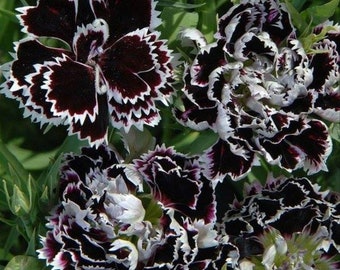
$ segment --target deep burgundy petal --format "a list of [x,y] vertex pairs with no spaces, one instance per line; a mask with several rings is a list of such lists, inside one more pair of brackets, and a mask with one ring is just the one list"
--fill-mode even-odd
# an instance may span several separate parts
[[57,57],[61,57],[63,54],[68,55],[70,53],[62,49],[50,48],[45,46],[36,40],[29,39],[26,39],[19,41],[15,48],[17,54],[17,58],[13,62],[11,68],[11,78],[15,83],[11,90],[12,91],[16,91],[18,88],[26,86],[28,87],[29,85],[25,78],[28,75],[36,72],[34,65],[38,64],[42,64],[46,61],[53,61]]
[[[138,98],[143,98],[144,95],[148,95],[152,91],[159,87],[162,82],[161,73],[156,67],[156,59],[157,57],[147,36],[146,29],[143,29],[126,35],[120,39],[111,47],[102,54],[98,62],[107,83],[114,98],[120,103],[124,100],[130,100],[131,103]],[[143,76],[147,76],[150,81],[144,81]]]
[[110,26],[110,40],[115,41],[126,34],[133,31],[147,27],[153,29],[158,26],[160,22],[157,18],[158,13],[155,10],[155,4],[154,0],[143,0],[139,1],[129,0],[120,0],[116,1],[112,1],[108,2],[102,1],[94,1],[93,5],[97,18],[102,18],[107,21]]
[[249,150],[248,145],[241,140],[233,139],[231,138],[227,141],[219,139],[213,146],[206,150],[202,159],[205,169],[205,174],[208,179],[213,179],[222,180],[227,174],[233,179],[238,179],[245,175],[257,161],[257,157],[253,151]]
[[70,133],[77,133],[81,139],[88,139],[92,143],[98,145],[103,142],[107,140],[107,133],[109,122],[108,116],[109,112],[108,113],[107,97],[104,95],[97,95],[98,105],[98,112],[96,115],[94,120],[92,120],[88,117],[86,117],[83,123],[79,122],[73,122],[70,129]]
[[[112,125],[118,128],[124,127],[127,132],[132,125],[142,129],[143,124],[152,126],[158,123],[160,119],[159,113],[155,105],[155,100],[159,100],[166,104],[170,99],[172,91],[168,84],[172,78],[172,69],[170,66],[170,55],[163,41],[158,41],[158,33],[154,34],[148,34],[146,29],[142,29],[128,34],[120,39],[100,56],[98,63],[101,69],[103,76],[103,84],[107,86],[110,109],[110,113],[112,117]],[[163,94],[166,88],[165,95]]]
[[103,47],[108,37],[108,26],[105,21],[100,20],[96,20],[91,24],[84,26],[78,27],[73,39],[73,50],[76,56],[76,61],[84,63],[91,62],[93,58],[94,58],[103,51]]
[[117,102],[112,98],[109,101],[109,108],[111,117],[111,122],[113,127],[119,128],[123,127],[127,132],[132,125],[133,125],[142,130],[143,124],[151,126],[155,125],[159,122],[160,118],[159,112],[155,105],[154,101],[152,96],[145,96],[145,99],[139,99],[133,104],[129,102],[121,104]]
[[33,7],[25,7],[18,10],[21,12],[20,19],[21,23],[24,27],[24,31],[30,34],[41,37],[45,36],[58,38],[63,40],[70,45],[72,45],[73,36],[76,29],[76,17],[75,2],[72,0],[62,0],[58,1],[48,0],[39,0],[37,6]]
[[85,117],[90,117],[92,122],[98,110],[97,103],[97,97],[95,85],[95,76],[94,71],[91,67],[78,63],[67,57],[61,59],[57,59],[57,63],[54,63],[48,66],[50,71],[45,75],[46,82],[43,88],[47,89],[47,94],[46,96],[48,101],[53,103],[52,108],[54,115],[69,119],[69,121],[74,120],[75,122],[79,121],[83,122]]
[[326,169],[325,161],[326,161],[331,150],[331,143],[327,128],[323,123],[317,120],[294,119],[290,117],[287,117],[288,122],[284,122],[276,121],[277,132],[272,136],[264,136],[258,140],[260,149],[264,150],[263,153],[264,157],[271,163],[277,164],[289,170],[293,170],[302,167],[311,174]]
[[272,0],[270,1],[263,1],[263,5],[265,6],[265,21],[263,25],[263,31],[268,32],[271,38],[276,44],[280,44],[288,37],[293,33],[294,29],[290,19],[290,15],[287,10],[285,6],[277,1]]
[[329,121],[335,122],[339,122],[340,120],[340,92],[335,92],[334,90],[334,92],[323,94],[320,93],[315,101],[314,106],[314,112],[323,118]]
[[192,66],[190,68],[191,84],[195,85],[206,86],[209,82],[209,76],[213,70],[226,64],[227,62],[224,50],[223,49],[225,44],[222,40],[217,42],[206,47],[203,47],[201,51],[197,56],[193,62]]
[[323,122],[316,120],[308,121],[308,128],[301,133],[300,136],[295,136],[287,140],[290,140],[292,144],[297,146],[304,152],[305,156],[304,168],[309,172],[309,174],[315,173],[321,170],[327,170],[326,161],[331,151],[332,147],[332,143],[329,136],[327,126]]
[[321,52],[311,55],[310,67],[313,71],[313,79],[312,83],[308,87],[309,89],[313,89],[319,92],[324,93],[325,89],[334,85],[338,84],[339,76],[338,54],[337,52],[335,43],[329,42],[328,40],[324,40],[324,41],[314,45],[314,49],[317,50],[323,51],[321,54]]
[[169,208],[174,208],[178,210],[185,209],[197,209],[197,201],[202,188],[203,183],[200,179],[200,170],[197,161],[192,161],[182,154],[176,152],[171,148],[159,147],[157,146],[155,150],[143,155],[141,159],[135,161],[136,167],[140,171],[151,188],[155,199],[161,202],[164,207]]
[[217,107],[207,108],[201,108],[199,107],[189,99],[187,97],[183,97],[182,100],[184,107],[184,111],[177,108],[174,109],[174,115],[180,123],[193,129],[197,130],[201,130],[209,128],[213,128],[215,124],[218,112]]
[[49,70],[43,65],[47,62],[52,63],[56,61],[55,59],[59,57],[64,57],[70,53],[62,49],[50,48],[45,46],[38,41],[27,38],[17,43],[15,48],[17,55],[9,68],[8,74],[4,76],[12,83],[8,83],[1,91],[8,97],[17,99],[25,109],[24,115],[25,117],[29,116],[33,120],[43,124],[46,123],[60,124],[62,120],[54,115],[52,109],[52,103],[46,99],[47,90],[42,88],[46,80],[45,76]]

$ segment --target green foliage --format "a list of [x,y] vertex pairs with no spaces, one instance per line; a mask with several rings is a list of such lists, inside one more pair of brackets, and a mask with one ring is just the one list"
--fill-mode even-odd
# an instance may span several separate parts
[[19,256],[16,256],[12,259],[10,261],[4,269],[7,270],[11,270],[34,269],[46,269],[43,262],[38,260],[36,257],[21,255],[17,255]]
[[[64,153],[79,152],[80,147],[88,143],[77,140],[76,136],[67,137],[65,129],[52,127],[45,135],[38,125],[33,124],[27,119],[22,119],[22,111],[18,109],[18,104],[1,96],[0,101],[0,241],[0,269],[10,270],[23,269],[45,269],[44,262],[39,261],[35,251],[39,246],[39,235],[44,234],[45,217],[56,202],[57,187],[59,170],[62,159]],[[176,123],[171,116],[171,109],[163,109],[162,114],[162,121],[160,125],[151,131],[146,129],[142,132],[133,129],[127,134],[123,135],[115,133],[110,138],[110,142],[121,142],[122,135],[129,152],[124,152],[128,161],[151,149],[157,143],[163,143],[168,146],[173,145],[178,151],[190,154],[198,154],[211,145],[216,141],[217,135],[210,131],[196,132],[183,127]],[[182,29],[192,27],[200,29],[210,43],[216,31],[217,15],[215,11],[238,1],[216,0],[197,0],[193,1],[185,0],[160,0],[157,7],[161,14],[163,23],[158,29],[164,39],[168,39],[169,47],[175,52],[180,52],[181,48],[178,36]],[[304,42],[304,46],[308,49],[309,43],[321,37],[311,34],[311,29],[316,25],[330,19],[339,22],[340,18],[339,0],[320,0],[316,1],[308,0],[285,0],[295,26]],[[15,7],[28,5],[25,0],[0,0],[0,65],[11,60],[9,53],[13,51],[13,42],[19,40],[23,35],[17,21]],[[334,144],[333,152],[328,162],[329,172],[318,173],[313,179],[325,188],[340,191],[340,170],[338,161],[340,157],[340,131],[339,124],[332,124],[330,128]],[[268,165],[263,162],[261,166],[254,168],[245,181],[252,181],[256,179],[265,180],[269,172],[279,175],[288,173],[277,167]],[[159,206],[155,203],[150,203],[150,198],[145,198],[145,205],[150,205],[146,213],[149,220],[155,224],[160,215]],[[177,85],[179,96],[181,86]],[[44,42],[55,42],[55,40],[47,40]],[[291,240],[296,243],[300,238]],[[237,184],[241,187],[243,181]],[[29,1],[32,5],[36,1]],[[138,140],[139,144],[134,143]]]

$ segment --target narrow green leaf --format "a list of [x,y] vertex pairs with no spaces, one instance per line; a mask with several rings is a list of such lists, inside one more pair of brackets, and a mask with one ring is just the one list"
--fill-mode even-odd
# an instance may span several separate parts
[[0,248],[0,261],[10,261],[13,257],[10,253],[6,252],[3,248]]
[[37,240],[36,229],[34,229],[27,247],[25,255],[31,256],[35,256],[36,254],[36,248]]
[[13,212],[13,210],[11,208],[11,197],[8,190],[7,183],[4,179],[3,181],[4,193],[6,198],[7,204],[11,211]]
[[340,142],[340,123],[332,123],[330,127],[330,134],[333,139],[339,142]]
[[17,185],[14,185],[13,192],[11,199],[11,208],[14,214],[18,216],[29,214],[31,207],[29,199],[19,188]]
[[7,237],[6,241],[3,246],[4,252],[8,254],[10,253],[10,249],[17,244],[19,237],[20,234],[19,233],[17,229],[13,226],[10,230]]
[[21,270],[25,269],[30,270],[36,270],[45,269],[44,263],[36,258],[36,257],[21,255],[20,255],[12,258],[10,262],[6,265],[5,270]]
[[7,16],[10,20],[14,22],[18,22],[17,17],[16,19],[16,14],[14,12],[1,8],[0,9],[0,14]]
[[291,17],[292,21],[292,22],[297,29],[301,32],[304,32],[308,25],[304,19],[302,17],[296,8],[291,4],[289,0],[285,0],[285,3],[288,11]]
[[296,9],[296,10],[300,12],[302,9],[302,8],[307,1],[308,0],[291,0],[292,4]]
[[4,141],[0,140],[0,154],[2,157],[0,161],[5,169],[6,167],[8,171],[10,173],[10,167],[12,168],[20,179],[22,181],[26,181],[28,178],[28,173],[22,165],[20,161],[16,158],[16,156],[11,153],[3,142]]

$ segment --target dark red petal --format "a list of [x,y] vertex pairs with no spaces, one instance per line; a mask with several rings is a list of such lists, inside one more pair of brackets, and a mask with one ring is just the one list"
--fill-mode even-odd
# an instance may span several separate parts
[[[186,213],[192,211],[201,216],[207,216],[207,220],[211,218],[209,209],[210,201],[209,196],[205,193],[204,204],[203,201],[199,207],[198,203],[202,190],[203,182],[201,181],[200,170],[197,160],[192,160],[184,155],[176,152],[173,148],[166,148],[163,146],[157,146],[155,150],[143,155],[140,160],[135,160],[136,167],[141,173],[152,190],[152,192],[156,200],[160,201],[165,208],[173,208]],[[208,185],[206,189],[212,192]],[[200,213],[196,212],[200,206]]]
[[133,104],[127,101],[127,103],[123,104],[117,103],[112,97],[109,101],[110,114],[112,118],[111,120],[112,125],[117,128],[124,128],[127,132],[133,125],[142,130],[143,124],[151,126],[155,125],[160,121],[160,116],[158,110],[155,106],[152,96],[145,96],[144,99],[139,99]]
[[194,85],[199,85],[204,86],[209,83],[209,76],[215,69],[224,65],[227,63],[226,57],[223,48],[225,44],[223,40],[213,44],[213,46],[210,45],[201,49],[203,50],[198,54],[193,63],[190,69],[191,82],[190,83]]
[[247,145],[241,140],[234,139],[230,138],[228,141],[218,140],[215,144],[205,151],[204,155],[202,158],[205,168],[205,174],[208,179],[216,180],[222,180],[227,174],[234,180],[238,179],[242,177],[247,173],[248,173],[252,166],[257,160],[255,153],[249,149]]
[[46,238],[42,239],[43,246],[44,246],[39,252],[39,258],[45,258],[48,263],[51,263],[61,248],[62,246],[62,244],[57,241],[54,236],[52,232],[48,231],[46,235]]
[[72,0],[61,0],[57,1],[51,0],[39,0],[37,6],[33,7],[25,7],[18,10],[22,13],[19,17],[22,25],[24,26],[24,31],[33,35],[41,37],[53,37],[58,38],[65,41],[70,45],[72,45],[73,36],[76,29],[76,17],[75,2]]
[[157,56],[152,43],[147,35],[146,29],[142,29],[128,34],[120,39],[111,47],[103,53],[98,61],[99,66],[100,66],[107,83],[113,96],[117,102],[122,103],[122,101],[128,100],[132,103],[139,98],[143,99],[144,95],[150,95],[150,92],[156,91],[159,87],[164,85],[166,78],[162,78],[163,73],[156,66],[160,64],[157,61]]
[[187,97],[183,97],[182,100],[184,107],[184,111],[177,108],[174,109],[174,115],[181,124],[189,127],[196,130],[203,130],[209,128],[214,128],[218,112],[217,111],[217,106],[210,108],[201,108],[199,107],[189,99]]
[[315,45],[313,49],[321,51],[310,56],[311,58],[310,64],[309,68],[313,70],[313,79],[312,83],[308,87],[309,89],[313,89],[319,92],[324,93],[325,89],[332,86],[337,84],[339,79],[339,67],[337,63],[338,61],[338,56],[335,43],[330,42],[327,40],[323,40],[325,41],[319,43]]
[[290,170],[294,170],[303,166],[310,174],[326,169],[325,163],[331,150],[331,143],[327,129],[327,127],[321,122],[317,120],[306,121],[302,120],[300,121],[292,121],[288,127],[280,130],[276,135],[270,138],[263,138],[259,140],[260,144],[266,152],[265,156],[269,162],[277,163],[284,168]]
[[291,234],[295,232],[302,232],[303,230],[308,228],[307,226],[312,223],[310,222],[318,216],[317,210],[310,207],[298,208],[297,206],[296,208],[288,209],[284,211],[282,211],[283,213],[274,221],[267,224],[277,229],[283,234]]
[[106,41],[108,37],[108,26],[104,21],[96,20],[92,24],[88,24],[88,25],[76,28],[78,29],[74,36],[73,43],[73,49],[76,56],[76,60],[85,64],[89,59],[90,61],[103,51],[103,46]]
[[310,174],[315,173],[321,170],[327,170],[326,161],[331,151],[332,147],[332,143],[330,139],[327,126],[323,122],[316,120],[308,121],[308,128],[304,130],[301,134],[288,139],[292,144],[297,146],[304,152],[305,156],[305,162],[304,167]]
[[269,1],[264,1],[265,10],[264,12],[265,16],[265,20],[263,24],[262,30],[269,33],[272,40],[277,44],[281,43],[294,31],[293,26],[290,19],[290,16],[283,4],[275,0]]
[[319,94],[314,104],[314,112],[323,118],[329,121],[335,122],[339,122],[340,120],[340,92],[330,92],[332,93],[321,95],[323,94]]
[[141,0],[137,1],[131,0],[119,0],[115,1],[110,1],[109,3],[104,1],[94,1],[93,5],[97,18],[102,18],[107,21],[110,26],[110,40],[115,41],[126,34],[133,31],[147,27],[155,28],[159,24],[159,20],[157,20],[157,14],[155,10],[155,2],[152,0]]
[[97,106],[97,95],[95,85],[95,72],[92,67],[87,66],[74,61],[68,57],[58,59],[57,63],[48,65],[49,70],[49,74],[46,75],[46,82],[45,86],[47,90],[47,100],[53,103],[53,114],[64,118],[66,117],[82,121],[87,115],[93,120],[98,109]]
[[26,39],[19,41],[15,48],[17,53],[17,59],[14,60],[11,67],[11,80],[16,81],[15,88],[19,87],[29,86],[29,83],[27,82],[25,77],[30,74],[36,72],[34,65],[38,64],[42,64],[46,61],[54,61],[55,57],[60,57],[64,54],[69,55],[69,52],[61,49],[50,48],[45,46],[36,40]]
[[[31,111],[33,120],[38,120],[42,123],[47,122],[51,122],[56,124],[61,123],[62,120],[57,117],[53,114],[53,108],[52,110],[53,103],[47,100],[47,90],[42,88],[45,82],[45,75],[49,70],[47,66],[40,65],[36,65],[37,72],[32,74],[28,76],[31,86],[27,89],[28,101],[27,101],[32,107]],[[43,115],[47,119],[41,117]]]
[[72,123],[70,130],[70,133],[77,133],[81,139],[87,139],[93,144],[98,145],[106,140],[107,131],[109,123],[108,116],[107,98],[106,95],[100,95],[97,97],[98,101],[98,113],[93,121],[86,117],[84,123],[76,122]]

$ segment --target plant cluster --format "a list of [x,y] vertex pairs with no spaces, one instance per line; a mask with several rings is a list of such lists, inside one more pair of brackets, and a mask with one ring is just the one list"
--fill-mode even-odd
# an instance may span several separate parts
[[[40,138],[62,138],[54,149],[41,151],[13,142],[14,136],[8,126],[0,144],[1,194],[4,199],[0,204],[0,229],[8,233],[0,237],[5,243],[0,249],[1,269],[121,269],[198,270],[317,269],[340,269],[340,170],[338,166],[340,110],[340,16],[339,1],[219,0],[204,1],[128,0],[39,0],[31,4],[22,0],[15,13],[11,13],[18,3],[0,7],[7,29],[19,22],[21,32],[16,37],[10,57],[0,55],[3,80],[0,89],[3,104],[20,107],[23,116],[45,132]],[[24,141],[34,148],[32,134],[22,129]],[[34,156],[25,161],[26,152]],[[9,21],[17,16],[18,22]]]

